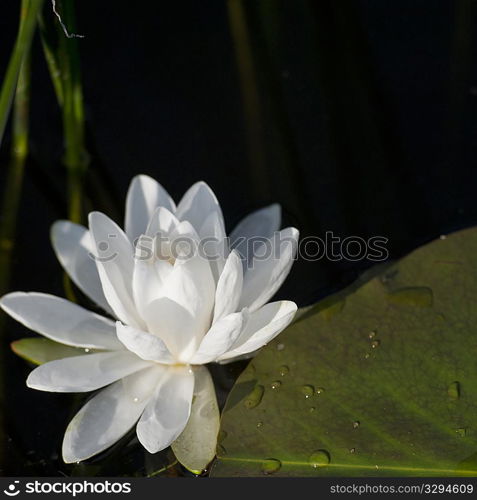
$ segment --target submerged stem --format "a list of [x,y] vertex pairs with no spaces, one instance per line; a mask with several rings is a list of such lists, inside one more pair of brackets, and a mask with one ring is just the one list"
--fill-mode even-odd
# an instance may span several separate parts
[[178,464],[178,461],[176,460],[160,469],[150,473],[146,476],[149,478],[152,477],[157,476],[168,470],[172,468]]
[[266,171],[266,155],[264,145],[263,128],[260,95],[250,39],[247,19],[242,0],[227,0],[228,13],[231,35],[234,45],[243,103],[249,153],[251,186],[255,189],[257,197],[269,194],[269,181]]
[[63,104],[63,86],[60,67],[58,58],[57,41],[56,36],[57,32],[52,25],[51,16],[46,17],[42,12],[39,17],[39,31],[45,58],[53,85],[58,103],[62,108]]

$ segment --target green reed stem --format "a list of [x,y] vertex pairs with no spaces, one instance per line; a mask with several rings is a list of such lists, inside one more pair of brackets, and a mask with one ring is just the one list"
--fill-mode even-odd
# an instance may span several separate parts
[[43,0],[22,0],[20,20],[20,25],[17,37],[4,78],[0,95],[0,145],[1,145],[16,89],[21,67],[25,56],[29,51],[36,25],[37,17],[43,5]]
[[30,79],[30,56],[28,52],[24,56],[18,77],[14,97],[12,123],[12,134],[11,155],[5,187],[2,210],[2,223],[0,227],[0,296],[7,291],[11,269],[11,257],[14,244],[17,214],[20,201],[25,164],[28,154]]
[[[89,156],[85,147],[85,123],[78,43],[76,38],[67,38],[59,26],[58,31],[59,40],[57,57],[53,60],[58,61],[58,66],[49,63],[50,72],[55,88],[59,88],[58,79],[60,77],[62,91],[57,90],[57,95],[60,95],[59,101],[62,106],[64,141],[65,146],[64,163],[66,167],[68,176],[68,218],[74,222],[81,222],[83,213],[83,179],[89,163]],[[64,0],[58,6],[64,22],[70,29],[74,29],[74,0]]]
[[17,214],[21,196],[25,164],[28,154],[29,99],[30,95],[30,58],[28,54],[24,59],[19,75],[14,101],[12,125],[13,127],[12,138],[11,155],[4,194],[2,212],[2,223],[0,227],[0,296],[7,292],[11,270],[11,257],[14,245]]

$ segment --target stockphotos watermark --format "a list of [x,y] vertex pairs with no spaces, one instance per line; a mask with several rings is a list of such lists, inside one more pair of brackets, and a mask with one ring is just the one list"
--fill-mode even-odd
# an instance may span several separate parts
[[[207,237],[199,239],[184,235],[172,237],[159,234],[152,236],[144,235],[134,241],[135,259],[147,261],[156,259],[168,261],[172,263],[178,260],[185,261],[198,256],[211,261],[217,261],[223,258],[228,248],[236,248],[242,256],[247,268],[253,268],[257,262],[271,260],[278,260],[288,253],[295,260],[315,261],[326,260],[334,262],[339,261],[349,261],[354,262],[364,260],[379,262],[387,260],[389,256],[387,246],[389,239],[383,236],[373,236],[366,239],[359,236],[349,236],[343,237],[337,236],[331,231],[327,231],[324,237],[314,236],[307,236],[298,240],[286,232],[277,232],[270,238],[257,236],[249,238],[242,237],[232,240],[228,237],[223,238]],[[118,256],[118,245],[119,239],[117,234],[109,234],[106,240],[100,241],[97,245],[97,254],[89,253],[90,257],[101,262],[109,262],[115,260]]]
[[130,482],[103,480],[96,481],[80,480],[75,480],[71,481],[67,480],[40,480],[39,479],[26,481],[14,480],[3,490],[4,495],[8,497],[14,497],[23,494],[66,495],[74,497],[84,494],[127,494],[131,493],[132,489]]

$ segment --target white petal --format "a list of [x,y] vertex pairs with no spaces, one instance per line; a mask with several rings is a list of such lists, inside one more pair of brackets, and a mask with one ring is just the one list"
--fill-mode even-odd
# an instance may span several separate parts
[[93,257],[93,246],[90,235],[88,230],[82,226],[68,221],[56,221],[51,228],[50,236],[54,250],[59,261],[78,288],[94,302],[107,312],[113,313],[104,295],[101,283],[95,261]]
[[124,233],[111,219],[99,212],[91,212],[89,216],[90,230],[95,246],[96,263],[105,296],[116,315],[123,323],[142,328],[143,324],[136,310],[132,294],[132,283],[134,263],[133,247]]
[[164,293],[166,297],[184,307],[194,319],[195,324],[194,335],[199,335],[201,338],[209,328],[211,323],[214,304],[215,292],[215,284],[208,263],[201,257],[197,256],[186,261],[175,265],[173,271],[168,278],[164,286]]
[[297,308],[296,303],[289,301],[280,301],[267,304],[252,314],[242,333],[229,351],[218,360],[222,361],[255,351],[270,341],[290,324],[296,312]]
[[30,373],[27,379],[27,386],[39,390],[51,392],[86,392],[98,389],[150,365],[150,362],[146,362],[130,352],[124,351],[88,354],[52,361],[39,366]]
[[[212,306],[215,285],[208,260],[199,255],[198,248],[199,241],[197,234],[192,226],[187,220],[178,224],[167,238],[168,242],[162,244],[162,248],[157,248],[157,236],[155,242],[148,236],[141,236],[138,240],[133,277],[133,288],[136,307],[142,317],[149,316],[146,311],[153,300],[168,297],[177,302],[188,310],[192,315],[198,319],[198,324],[210,321],[210,310]],[[158,255],[156,251],[165,252],[164,255]]]
[[171,211],[164,207],[158,207],[154,212],[150,219],[149,223],[145,232],[146,235],[152,237],[159,233],[162,235],[168,235],[176,228],[179,223],[179,221]]
[[176,214],[177,218],[182,221],[186,220],[190,222],[198,233],[204,222],[211,213],[216,212],[223,222],[223,217],[221,209],[217,199],[210,187],[205,182],[201,181],[194,184],[184,195],[177,207]]
[[183,306],[168,298],[160,298],[151,303],[144,311],[144,317],[148,326],[148,330],[159,336],[164,342],[169,350],[178,361],[186,362],[197,349],[202,337],[206,330],[201,327],[190,313]]
[[128,350],[145,360],[155,361],[160,363],[171,364],[175,362],[163,341],[156,335],[124,325],[118,321],[116,324],[118,338]]
[[198,231],[197,231],[200,239],[209,238],[214,238],[218,240],[224,239],[226,235],[225,230],[224,221],[220,214],[217,210],[213,210],[215,211],[210,212],[206,218],[202,222],[200,227]]
[[[160,334],[164,329],[161,325],[162,320],[161,316],[164,312],[163,302],[158,301],[166,298],[182,307],[188,314],[183,317],[190,317],[194,320],[191,331],[182,334],[203,336],[210,326],[214,304],[215,292],[215,283],[207,260],[197,254],[193,256],[176,261],[172,270],[164,281],[162,288],[157,290],[158,300],[147,305],[147,311],[143,311],[143,317],[149,326],[148,331]],[[160,307],[160,314],[154,307]]]
[[208,258],[215,281],[217,282],[225,264],[226,259],[229,253],[223,218],[219,214],[218,212],[212,212],[206,219],[199,232],[199,236],[201,245],[200,249],[204,258]]
[[164,295],[180,304],[189,311],[201,326],[208,329],[210,323],[214,305],[215,295],[215,284],[208,261],[197,255],[183,261],[176,261],[173,271],[170,274],[164,284]]
[[184,220],[185,221],[180,221],[178,225],[171,232],[170,236],[171,240],[178,238],[185,239],[190,238],[193,242],[197,243],[199,240],[198,232],[192,224],[191,222]]
[[241,300],[238,308],[248,307],[251,311],[255,311],[269,300],[278,290],[289,273],[296,254],[299,234],[298,230],[294,228],[287,228],[276,234],[269,244],[262,244],[261,249],[263,253],[258,250],[251,264],[253,267],[247,270],[245,274]]
[[162,206],[172,212],[175,212],[175,205],[172,199],[164,188],[156,181],[150,177],[145,175],[138,175],[132,179],[127,195],[126,204],[125,231],[131,242],[134,242],[136,238],[145,233],[147,227],[152,215],[157,207]]
[[63,460],[67,463],[72,463],[88,459],[106,449],[124,436],[136,423],[148,402],[164,369],[158,365],[141,370],[118,381],[101,391],[86,403],[70,422],[66,430],[62,448]]
[[214,457],[216,452],[217,439],[220,423],[220,416],[213,381],[206,367],[194,367],[195,382],[194,395],[190,416],[187,424],[185,428],[178,438],[172,444],[172,449],[179,462],[188,469],[195,473],[199,473],[204,470]]
[[122,349],[123,347],[116,337],[114,322],[108,319],[93,313],[67,300],[51,295],[40,293],[33,293],[15,292],[4,296],[0,301],[0,305],[8,314],[28,328],[45,336],[50,339],[70,346],[94,349]]
[[[280,229],[281,221],[281,207],[277,204],[273,204],[253,212],[240,221],[230,234],[231,248],[234,248],[245,258],[246,262],[251,262],[253,255],[253,238],[259,237],[269,239],[273,237],[274,233]],[[251,239],[250,248],[248,243]]]
[[231,314],[222,318],[215,323],[207,333],[203,339],[197,351],[190,360],[190,364],[205,364],[214,361],[230,349],[239,336],[248,319],[248,313],[245,309],[241,312]]
[[228,257],[223,270],[218,281],[215,295],[214,322],[226,315],[236,311],[241,297],[243,282],[243,271],[242,262],[237,252],[233,250]]
[[170,367],[158,383],[155,393],[145,409],[136,427],[137,435],[140,442],[150,453],[155,453],[169,446],[180,434],[186,426],[190,413],[194,387],[194,375],[187,366],[181,367]]
[[165,281],[173,270],[173,265],[165,260],[157,259],[153,256],[156,250],[155,245],[155,241],[148,236],[141,236],[138,240],[136,248],[136,256],[134,261],[133,282],[133,293],[136,309],[142,318],[145,311],[151,302],[164,295],[164,289]]

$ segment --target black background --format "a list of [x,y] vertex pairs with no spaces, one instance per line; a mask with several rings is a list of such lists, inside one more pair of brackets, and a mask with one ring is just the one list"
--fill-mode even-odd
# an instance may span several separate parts
[[[242,2],[248,26],[258,91],[253,138],[260,154],[250,155],[248,130],[226,1],[141,2],[80,0],[77,4],[77,32],[85,36],[79,40],[91,162],[85,189],[91,199],[86,209],[100,208],[122,221],[124,197],[131,177],[144,172],[160,181],[177,200],[194,181],[203,179],[214,189],[221,203],[229,230],[248,212],[275,201],[283,206],[285,224],[300,228],[302,236],[321,236],[331,230],[336,236],[387,237],[390,257],[396,259],[429,240],[477,222],[476,186],[477,78],[476,29],[477,2],[468,0],[349,0],[284,1],[266,0]],[[61,162],[63,152],[61,118],[39,43],[35,38],[32,79],[31,148],[20,209],[11,289],[40,291],[63,295],[61,271],[49,243],[49,226],[57,219],[66,217],[66,177]],[[62,466],[50,459],[58,452],[63,430],[72,412],[69,398],[27,390],[23,382],[28,369],[24,362],[7,353],[6,371],[8,452],[10,456],[1,474],[56,474]],[[300,260],[277,296],[294,300],[302,307],[350,284],[371,262],[309,262]],[[16,35],[19,2],[2,2],[0,68],[3,73]],[[114,203],[94,196],[89,188],[98,178],[106,187]],[[26,335],[25,328],[8,320],[7,342]],[[4,187],[9,135],[0,152],[0,181]]]

